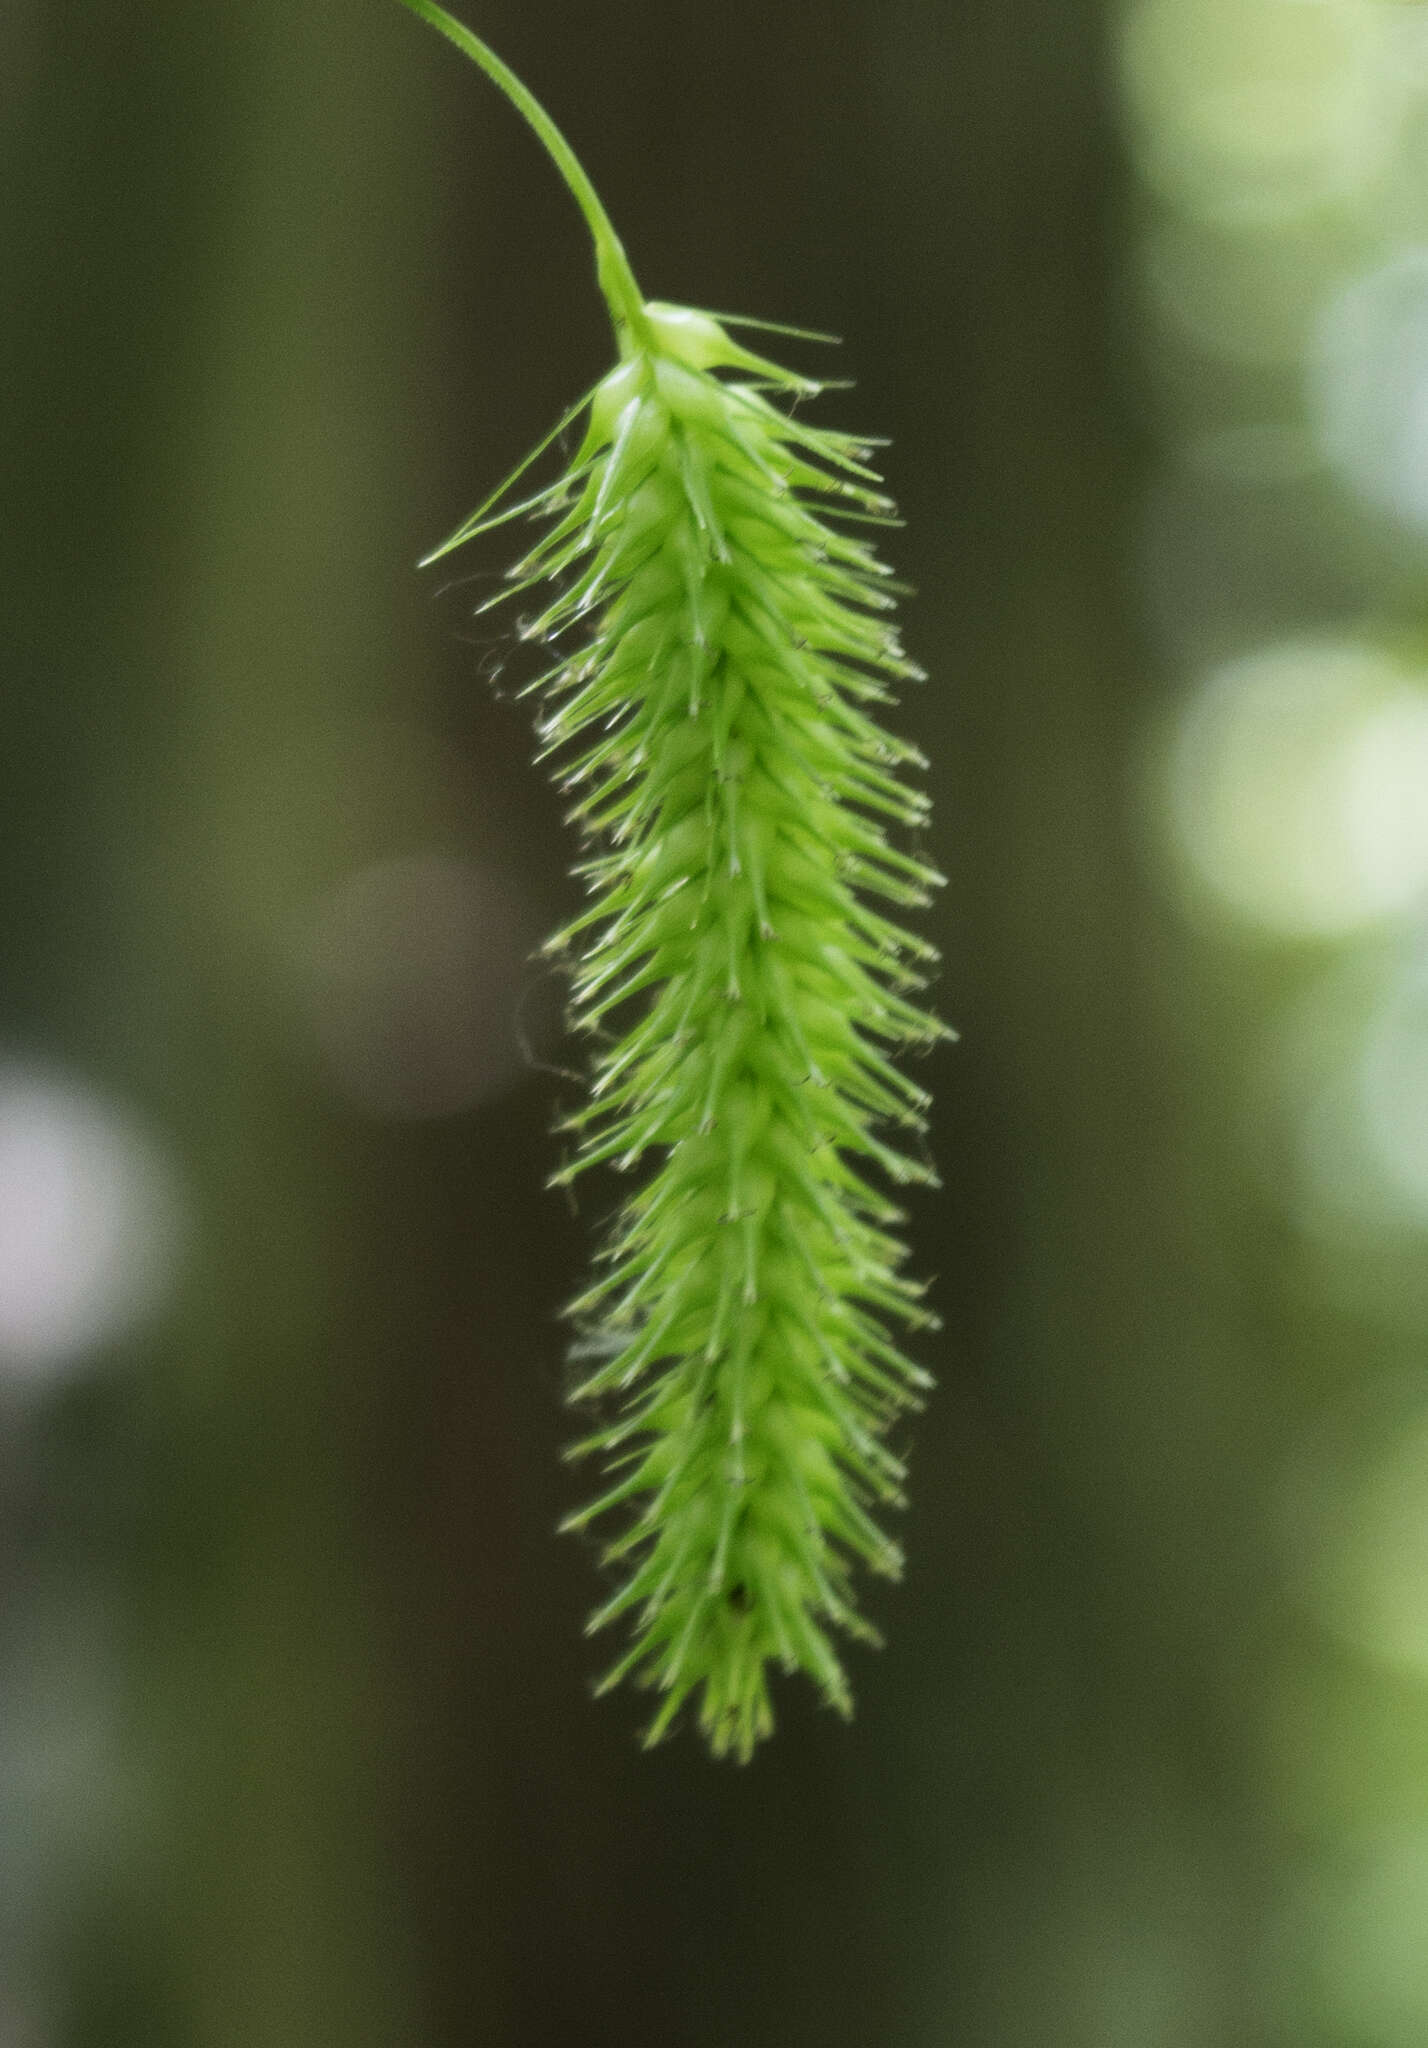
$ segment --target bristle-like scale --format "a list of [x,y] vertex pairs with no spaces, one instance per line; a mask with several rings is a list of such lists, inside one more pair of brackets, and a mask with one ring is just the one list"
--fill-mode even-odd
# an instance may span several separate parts
[[608,1488],[570,1527],[619,1511],[626,1520],[607,1548],[623,1579],[592,1625],[625,1619],[634,1634],[610,1681],[632,1674],[664,1694],[648,1736],[657,1740],[692,1697],[713,1750],[745,1758],[772,1727],[767,1667],[802,1668],[841,1713],[852,1704],[829,1630],[867,1635],[849,1591],[853,1564],[896,1576],[901,1558],[867,1509],[900,1501],[901,1466],[884,1442],[888,1424],[928,1382],[900,1353],[888,1325],[930,1322],[902,1272],[897,1210],[863,1178],[865,1166],[902,1185],[933,1177],[916,1148],[926,1098],[889,1062],[888,1050],[944,1035],[914,1001],[932,954],[870,904],[922,905],[941,877],[884,837],[884,822],[920,824],[926,803],[899,778],[912,750],[883,732],[867,709],[914,675],[890,624],[888,575],[868,544],[837,523],[844,509],[889,514],[862,441],[809,426],[770,401],[817,388],[744,348],[708,314],[646,305],[640,343],[597,390],[571,474],[536,503],[556,524],[514,574],[520,588],[556,573],[565,583],[533,629],[545,637],[583,626],[585,643],[544,682],[549,708],[540,729],[590,841],[590,910],[552,945],[573,958],[574,1019],[599,1035],[588,1104],[569,1121],[579,1147],[562,1180],[601,1160],[644,1177],[614,1223],[598,1280],[575,1307],[593,1369],[577,1393],[614,1411],[578,1451],[606,1457]]

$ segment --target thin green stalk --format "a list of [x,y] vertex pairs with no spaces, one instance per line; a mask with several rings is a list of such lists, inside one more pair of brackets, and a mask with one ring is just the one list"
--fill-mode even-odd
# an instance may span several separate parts
[[477,35],[432,0],[400,0],[402,4],[439,31],[484,71],[519,111],[545,147],[576,200],[591,232],[596,254],[598,283],[609,307],[621,352],[625,353],[646,336],[644,301],[624,250],[597,192],[559,127],[523,83]]

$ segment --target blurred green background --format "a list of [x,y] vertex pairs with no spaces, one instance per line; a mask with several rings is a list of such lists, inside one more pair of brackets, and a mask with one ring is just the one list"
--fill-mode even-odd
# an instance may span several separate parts
[[856,387],[823,416],[889,436],[910,644],[933,674],[900,715],[934,760],[943,1011],[964,1038],[929,1064],[945,1192],[917,1206],[914,1249],[947,1323],[923,1353],[941,1388],[916,1434],[907,1583],[876,1598],[887,1651],[857,1658],[851,1730],[785,1686],[777,1738],[746,1772],[710,1764],[690,1736],[643,1756],[638,1698],[590,1702],[595,1556],[552,1530],[572,1502],[561,1323],[601,1211],[545,1192],[572,1055],[536,944],[575,903],[560,805],[538,770],[505,623],[471,616],[505,566],[499,536],[421,578],[411,569],[602,370],[610,349],[576,213],[528,134],[456,53],[386,0],[6,2],[0,21],[0,489],[4,502],[0,1078],[0,2048],[566,2048],[1421,2048],[1428,2026],[1428,7],[1413,0],[609,0],[467,0],[467,13],[567,126],[653,295],[833,329]]

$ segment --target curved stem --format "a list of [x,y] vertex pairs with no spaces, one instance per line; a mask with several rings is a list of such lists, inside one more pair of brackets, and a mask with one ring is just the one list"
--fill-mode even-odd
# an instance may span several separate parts
[[595,245],[598,281],[610,311],[622,352],[627,352],[631,343],[649,338],[644,301],[621,242],[590,179],[557,125],[523,83],[482,40],[433,0],[401,0],[403,4],[437,30],[475,62],[507,96],[539,138],[573,194],[588,225]]

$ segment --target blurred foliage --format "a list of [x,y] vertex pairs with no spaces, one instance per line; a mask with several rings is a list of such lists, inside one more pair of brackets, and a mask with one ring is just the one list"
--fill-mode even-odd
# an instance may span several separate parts
[[929,1064],[945,1193],[917,1208],[915,1266],[939,1272],[938,1396],[917,1437],[907,1583],[881,1603],[889,1648],[860,1662],[851,1731],[789,1692],[778,1739],[746,1773],[712,1767],[691,1742],[641,1756],[636,1702],[589,1702],[594,1558],[551,1534],[570,1505],[560,1323],[608,1191],[570,1211],[545,1189],[568,1052],[531,946],[574,902],[560,809],[533,768],[517,657],[470,619],[500,548],[437,595],[408,569],[603,368],[604,332],[578,219],[527,136],[395,7],[11,2],[0,16],[0,482],[8,537],[1,877],[7,968],[0,1034],[1,2036],[17,2048],[442,2042],[1036,2048],[1408,2048],[1428,2022],[1428,1266],[1428,642],[1428,9],[1417,0],[838,0],[782,7],[482,2],[477,21],[585,153],[650,291],[842,332],[862,419],[888,433],[912,646],[934,677],[900,715],[933,759],[944,1010],[964,1042]]

